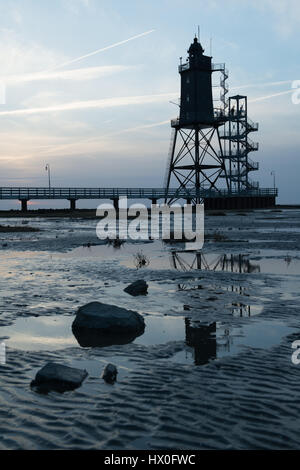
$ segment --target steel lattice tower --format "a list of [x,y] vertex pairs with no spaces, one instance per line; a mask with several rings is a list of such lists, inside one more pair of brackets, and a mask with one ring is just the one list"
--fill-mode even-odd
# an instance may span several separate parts
[[[219,130],[226,120],[225,114],[226,106],[224,98],[224,109],[214,109],[213,105],[212,82],[212,72],[221,71],[225,81],[227,77],[224,64],[215,66],[211,63],[212,58],[203,54],[204,50],[196,37],[188,50],[189,55],[186,63],[179,66],[179,71],[181,78],[180,117],[170,122],[173,129],[165,182],[166,189],[173,187],[180,189],[186,189],[191,188],[196,189],[196,196],[190,199],[192,203],[203,203],[205,192],[218,191],[220,186],[216,184],[221,177],[225,178],[226,189],[229,189],[229,185]],[[165,200],[169,204],[175,201],[175,197]]]
[[227,171],[227,178],[229,182],[229,189],[240,191],[258,188],[258,183],[253,181],[249,177],[249,173],[259,169],[259,163],[252,161],[249,157],[249,153],[258,150],[259,146],[258,143],[254,142],[249,138],[249,134],[258,130],[259,126],[258,123],[254,123],[248,116],[247,96],[237,95],[229,98],[229,109],[227,117],[227,122],[220,135],[224,143],[223,148],[223,156],[226,161]]

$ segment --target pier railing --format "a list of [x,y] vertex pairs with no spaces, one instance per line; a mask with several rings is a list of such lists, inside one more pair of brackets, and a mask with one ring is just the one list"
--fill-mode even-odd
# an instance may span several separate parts
[[278,192],[277,188],[262,188],[238,191],[230,191],[226,189],[214,190],[190,188],[173,189],[157,188],[70,188],[20,187],[0,187],[0,200],[28,200],[59,199],[77,200],[82,199],[118,199],[125,196],[129,199],[150,199],[155,200],[172,198],[183,199],[192,199],[196,197],[205,198],[252,197],[268,197],[277,196]]

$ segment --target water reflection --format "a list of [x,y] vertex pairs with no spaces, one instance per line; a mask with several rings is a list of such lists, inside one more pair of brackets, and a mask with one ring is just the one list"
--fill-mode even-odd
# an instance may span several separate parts
[[233,303],[232,306],[232,313],[234,316],[245,317],[250,317],[251,315],[251,306],[240,303]]
[[227,291],[231,292],[244,296],[249,296],[249,294],[247,292],[247,288],[245,286],[237,285],[233,285],[229,287],[227,287]]
[[113,239],[108,238],[106,241],[106,242],[108,246],[112,246],[115,249],[120,249],[126,242],[126,240],[123,240],[118,237],[117,237]]
[[204,325],[199,322],[193,322],[190,318],[185,318],[185,323],[186,345],[194,349],[194,361],[196,365],[202,365],[206,364],[211,360],[216,359],[217,350],[216,333],[216,321],[208,325]]
[[[251,263],[247,255],[232,255],[224,254],[220,255],[210,254],[204,254],[199,251],[194,252],[188,251],[183,251],[171,250],[171,263],[173,268],[179,271],[187,272],[193,270],[223,271],[237,273],[260,273],[260,266],[256,264]],[[192,288],[184,284],[178,284],[178,290],[189,290],[202,289],[202,285],[195,286]],[[232,285],[232,290],[233,292],[239,289],[241,295],[245,295],[244,291],[245,287],[238,286],[238,288]]]
[[188,251],[189,252],[172,250],[171,253],[171,263],[174,269],[182,271],[198,270],[223,271],[237,273],[260,273],[260,267],[258,264],[254,264],[250,262],[248,255],[238,254],[239,255],[229,254],[231,255],[225,254],[219,255],[205,254],[199,251],[194,252]]
[[225,357],[238,354],[243,351],[243,347],[258,348],[269,348],[278,344],[283,336],[293,333],[293,329],[277,322],[267,321],[262,321],[248,324],[241,327],[229,327],[223,326],[217,323],[212,323],[209,325],[204,325],[186,318],[185,322],[186,336],[186,349],[175,354],[172,358],[173,361],[186,364],[204,365],[211,361]]
[[146,256],[142,250],[139,251],[133,255],[134,263],[137,269],[140,269],[149,266],[150,262],[150,259]]
[[287,254],[284,258],[284,260],[286,263],[286,264],[288,268],[291,263],[292,259],[292,258],[291,256]]
[[82,347],[105,347],[115,345],[123,345],[128,344],[132,342],[138,337],[144,333],[144,329],[138,333],[134,333],[126,334],[128,333],[116,334],[108,334],[102,330],[89,328],[80,328],[72,326],[72,332],[78,343]]
[[[178,245],[171,249],[162,246],[162,242],[157,240],[153,241],[152,240],[144,243],[135,243],[126,243],[120,246],[115,247],[108,243],[95,245],[91,244],[89,248],[85,247],[78,247],[69,252],[61,254],[56,254],[53,258],[74,258],[78,260],[82,258],[104,261],[111,260],[116,260],[122,265],[132,269],[147,268],[157,270],[174,269],[180,271],[185,271],[195,270],[202,271],[206,270],[215,272],[219,271],[251,274],[255,273],[278,274],[300,274],[300,259],[299,255],[293,257],[288,254],[278,256],[277,250],[259,250],[253,254],[248,253],[244,254],[207,252],[199,250],[192,251],[179,248]],[[146,262],[139,263],[136,258],[137,252],[142,252],[144,258],[146,258]]]
[[233,316],[240,317],[252,317],[258,315],[262,312],[263,308],[263,305],[252,305],[241,303],[232,303],[232,312]]

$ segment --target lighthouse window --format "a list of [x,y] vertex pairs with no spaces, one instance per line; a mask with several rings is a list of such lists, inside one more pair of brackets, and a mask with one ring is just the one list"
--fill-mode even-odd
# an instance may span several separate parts
[[187,95],[186,100],[188,103],[190,100],[190,99],[189,95]]
[[188,76],[186,79],[186,83],[189,84],[190,82],[190,78]]

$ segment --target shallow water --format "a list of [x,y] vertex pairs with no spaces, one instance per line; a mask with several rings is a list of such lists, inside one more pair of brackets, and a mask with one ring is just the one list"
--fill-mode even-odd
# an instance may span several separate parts
[[[279,344],[283,337],[293,333],[293,329],[281,323],[263,321],[238,328],[225,328],[220,325],[216,328],[216,334],[209,338],[209,346],[208,350],[204,352],[205,348],[201,345],[201,341],[194,342],[187,341],[187,348],[176,353],[171,359],[178,363],[201,365],[207,361],[221,359],[228,356],[240,354],[245,347],[253,349],[258,348],[268,349]],[[201,358],[201,362],[199,362],[199,354]],[[205,352],[207,353],[205,358]]]
[[[26,351],[52,351],[70,347],[78,347],[78,343],[72,332],[73,317],[61,315],[56,317],[20,318],[12,325],[1,329],[1,340],[5,339],[6,345],[10,348]],[[284,335],[291,333],[293,330],[283,324],[267,322],[260,323],[236,328],[227,328],[218,323],[214,333],[210,334],[220,346],[227,345],[224,349],[229,354],[234,354],[238,352],[237,346],[244,344],[253,347],[270,347],[279,342]],[[186,323],[189,317],[177,316],[159,316],[147,315],[145,319],[146,327],[144,333],[132,342],[146,346],[163,344],[172,341],[184,341],[188,346],[189,342]],[[249,306],[243,305],[238,307],[233,307],[233,315],[246,316],[257,315],[261,313],[262,308],[258,306]],[[201,331],[201,322],[194,325],[194,332]],[[198,339],[198,347],[201,348],[201,335]],[[241,342],[235,338],[244,338]]]
[[[158,242],[125,243],[119,250],[108,246],[95,237],[96,220],[35,219],[27,222],[42,229],[38,234],[1,234],[6,246],[0,250],[0,309],[0,341],[5,340],[7,347],[6,365],[0,365],[0,429],[2,437],[0,448],[11,449],[111,449],[158,448],[207,449],[298,448],[298,403],[295,398],[300,392],[300,368],[291,362],[292,342],[300,338],[299,320],[300,242],[300,211],[253,211],[244,216],[234,213],[223,216],[206,218],[206,233],[222,232],[229,238],[222,242],[207,240],[201,253],[185,253],[182,244],[169,244]],[[94,300],[136,310],[145,317],[145,333],[128,344],[105,347],[80,347],[72,332],[71,326],[78,307]],[[88,370],[89,376],[79,389],[62,395],[52,392],[47,396],[41,396],[30,389],[30,383],[38,370],[51,360]],[[149,286],[148,296],[131,297],[122,290],[135,279],[145,279]],[[100,376],[107,362],[115,363],[119,370],[118,381],[114,386],[106,385]],[[146,258],[147,264],[138,270],[136,254],[142,251]],[[7,224],[14,225],[23,221],[7,219]]]
[[[126,243],[117,250],[111,246],[102,245],[98,246],[83,247],[79,247],[69,252],[57,256],[67,259],[81,259],[97,261],[109,260],[115,257],[121,265],[134,269],[151,269],[200,270],[222,271],[233,272],[258,272],[272,274],[299,274],[300,270],[300,257],[295,257],[293,252],[278,256],[277,250],[256,250],[253,254],[245,252],[239,253],[229,253],[224,246],[224,252],[211,252],[205,245],[203,250],[195,252],[188,252],[183,249],[183,245],[179,243],[177,249],[172,245],[158,241],[153,242],[141,243],[138,244]],[[147,259],[147,265],[142,267],[138,267],[136,255],[141,252]]]

